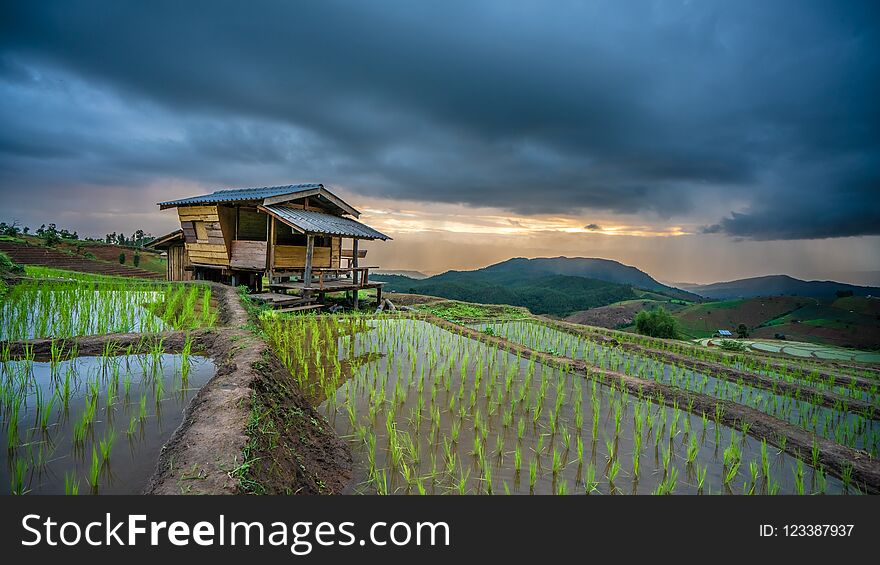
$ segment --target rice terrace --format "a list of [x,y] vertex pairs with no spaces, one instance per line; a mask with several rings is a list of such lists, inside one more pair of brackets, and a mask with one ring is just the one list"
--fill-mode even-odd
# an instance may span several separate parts
[[[880,0],[628,0],[416,2],[9,0],[0,17],[0,490],[0,527],[24,553],[56,552],[49,523],[69,513],[74,524],[111,511],[153,555],[179,552],[292,551],[306,544],[335,561],[373,555],[415,563],[487,553],[502,561],[542,559],[568,541],[581,556],[586,540],[650,552],[685,532],[690,556],[718,554],[719,531],[758,554],[785,537],[840,537],[878,549],[872,497],[880,487]],[[660,500],[648,528],[621,528]],[[439,542],[417,555],[422,530]],[[202,545],[196,519],[217,531]],[[139,515],[163,532],[141,536]],[[367,539],[379,524],[386,540]]]
[[[798,353],[810,344],[718,338],[665,338],[574,322],[514,305],[473,303],[433,296],[381,291],[398,279],[371,273],[358,242],[390,239],[356,219],[359,212],[322,185],[288,185],[280,187],[227,190],[160,204],[176,210],[182,229],[144,243],[140,253],[162,256],[166,281],[127,272],[102,274],[98,258],[64,266],[18,264],[8,256],[41,257],[35,238],[6,236],[0,326],[0,420],[3,432],[2,489],[11,494],[209,493],[214,494],[877,494],[880,489],[880,366],[869,353],[848,355]],[[656,289],[642,305],[664,299],[689,305],[681,293],[672,299]]]

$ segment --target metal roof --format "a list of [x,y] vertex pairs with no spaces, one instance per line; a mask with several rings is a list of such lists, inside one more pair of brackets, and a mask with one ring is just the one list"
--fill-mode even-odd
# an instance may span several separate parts
[[305,183],[271,187],[245,188],[219,190],[209,194],[158,203],[158,205],[163,207],[205,203],[213,203],[252,200],[262,200],[266,198],[315,189],[323,188],[323,184],[315,183]]
[[722,336],[732,336],[732,334],[729,330],[719,329],[717,333]]
[[375,239],[388,240],[390,237],[366,225],[352,219],[324,213],[317,211],[294,208],[282,205],[273,205],[261,207],[282,221],[306,233],[320,234],[367,239]]

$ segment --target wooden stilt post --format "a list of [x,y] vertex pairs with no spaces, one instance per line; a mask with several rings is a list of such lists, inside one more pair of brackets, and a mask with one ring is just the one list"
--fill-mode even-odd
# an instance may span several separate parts
[[[311,286],[312,272],[312,264],[314,249],[314,235],[308,233],[307,238],[307,244],[305,262],[303,277],[303,281],[306,287]],[[309,298],[311,295],[311,290],[303,290],[303,298]]]
[[[356,269],[352,275],[355,286],[353,300],[353,305],[355,310],[358,310],[359,306],[359,291],[358,289],[360,280],[359,273]],[[359,241],[357,238],[353,238],[352,265],[353,268],[357,269],[358,265],[358,245]]]
[[267,237],[268,241],[268,254],[267,258],[268,282],[270,285],[274,283],[275,249],[276,241],[277,237],[276,233],[275,216],[270,216],[268,228],[269,232]]

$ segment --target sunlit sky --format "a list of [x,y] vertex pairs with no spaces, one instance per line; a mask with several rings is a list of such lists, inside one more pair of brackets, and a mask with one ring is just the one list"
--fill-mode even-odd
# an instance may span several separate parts
[[160,212],[154,203],[224,188],[322,182],[363,212],[362,220],[394,237],[394,241],[368,243],[370,265],[429,273],[480,267],[515,256],[598,256],[633,265],[666,282],[706,282],[772,274],[880,285],[880,106],[879,10],[875,2],[745,1],[737,2],[451,2],[432,5],[392,1],[376,3],[268,3],[212,2],[209,10],[181,3],[39,2],[4,6],[0,29],[0,219],[37,227],[51,221],[87,236],[142,228],[157,235],[177,227],[174,211]]

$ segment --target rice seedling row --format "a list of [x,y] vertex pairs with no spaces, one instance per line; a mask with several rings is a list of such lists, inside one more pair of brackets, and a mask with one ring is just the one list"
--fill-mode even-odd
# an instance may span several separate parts
[[757,388],[740,380],[732,381],[692,370],[643,355],[598,343],[583,337],[531,322],[512,321],[478,326],[483,330],[490,328],[491,333],[534,349],[572,358],[584,360],[596,366],[647,379],[749,406],[849,447],[863,449],[876,456],[880,447],[880,423],[875,418],[874,410],[858,411],[849,407],[844,400],[832,407],[822,406],[814,397],[786,394],[782,391]]
[[203,285],[172,285],[141,282],[115,282],[87,283],[82,281],[52,282],[30,280],[14,285],[0,306],[0,340],[10,341],[34,338],[63,338],[76,336],[136,332],[157,332],[170,329],[186,330],[214,326],[217,316],[216,309],[211,302],[211,288]]
[[[824,363],[807,359],[792,359],[765,357],[751,353],[737,354],[715,350],[681,341],[658,339],[631,333],[603,328],[583,326],[577,328],[576,332],[589,338],[600,339],[609,338],[625,344],[631,344],[643,349],[653,349],[686,356],[698,360],[723,364],[738,370],[771,376],[790,382],[795,382],[870,402],[876,402],[880,391],[880,374],[875,367],[866,366]],[[547,324],[555,324],[551,320]]]

